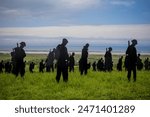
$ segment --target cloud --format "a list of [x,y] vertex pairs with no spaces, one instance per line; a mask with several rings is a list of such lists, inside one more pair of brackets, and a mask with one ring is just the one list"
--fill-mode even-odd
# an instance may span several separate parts
[[131,6],[135,4],[135,0],[111,0],[111,2],[109,2],[113,5],[118,5],[121,6],[119,5],[123,6],[127,6],[125,7]]
[[50,17],[54,15],[66,14],[66,11],[69,14],[71,14],[71,12],[80,11],[80,10],[84,10],[90,7],[97,6],[100,2],[102,0],[13,0],[13,3],[12,0],[1,0],[0,3],[0,15],[10,16],[14,15],[15,16],[23,16],[21,15],[28,16],[48,16]]
[[41,27],[23,28],[0,28],[0,36],[6,36],[4,35],[11,36],[29,36],[50,37],[70,37],[89,38],[110,38],[115,39],[113,38],[126,39],[136,38],[141,39],[149,39],[150,35],[149,31],[150,29],[150,24],[143,24],[139,25],[102,25],[94,26],[90,25],[78,26],[59,26]]

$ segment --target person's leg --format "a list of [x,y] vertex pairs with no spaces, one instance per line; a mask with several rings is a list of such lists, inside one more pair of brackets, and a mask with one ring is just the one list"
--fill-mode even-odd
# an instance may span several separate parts
[[136,65],[133,69],[133,78],[135,82],[136,80]]
[[58,65],[57,68],[57,70],[56,81],[59,82],[61,75],[61,69]]
[[128,68],[128,73],[127,78],[128,76],[128,81],[130,81],[131,75],[131,68]]

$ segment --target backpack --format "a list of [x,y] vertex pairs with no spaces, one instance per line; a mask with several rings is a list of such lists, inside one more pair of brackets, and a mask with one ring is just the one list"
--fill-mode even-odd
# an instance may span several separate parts
[[21,58],[22,58],[21,52],[21,48],[20,47],[16,47],[16,49],[15,47],[11,53],[12,61],[17,60]]
[[57,61],[60,57],[60,53],[61,45],[60,44],[56,47],[55,54],[55,58]]

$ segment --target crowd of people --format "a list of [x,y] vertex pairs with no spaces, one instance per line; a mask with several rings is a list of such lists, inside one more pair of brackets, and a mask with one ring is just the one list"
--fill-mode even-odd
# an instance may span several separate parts
[[[53,51],[50,50],[45,61],[41,60],[39,64],[39,72],[43,73],[44,71],[49,72],[54,72],[54,71],[56,67],[56,80],[59,84],[61,73],[63,77],[63,81],[66,82],[68,81],[68,71],[70,72],[74,72],[75,60],[75,55],[74,51],[69,57],[68,51],[66,45],[68,44],[68,40],[64,38],[63,40],[62,38],[62,43],[52,50]],[[141,57],[140,59],[140,54],[137,55],[136,47],[135,47],[137,44],[137,40],[133,38],[132,43],[132,44],[127,47],[125,59],[123,64],[123,56],[121,56],[118,60],[118,62],[116,68],[118,71],[122,71],[124,65],[125,68],[128,72],[127,77],[130,82],[131,77],[131,73],[133,70],[133,78],[135,82],[136,80],[136,69],[139,70],[145,69],[146,70],[150,70],[150,63],[149,58],[146,58],[143,63]],[[88,62],[88,55],[89,57],[88,49],[90,45],[87,42],[83,48],[81,53],[81,57],[78,62],[79,66],[79,71],[81,75],[87,75],[88,71],[92,65],[93,71],[100,71],[111,72],[113,69],[112,49],[112,47],[106,48],[106,52],[104,56],[104,60],[102,57],[98,61],[94,61],[92,64]],[[3,59],[0,63],[0,73],[6,72],[7,73],[13,73],[16,77],[20,74],[21,77],[24,77],[25,71],[26,61],[24,61],[25,56],[26,58],[26,52],[25,54],[24,48],[27,44],[25,42],[21,42],[19,47],[19,44],[17,44],[17,47],[13,48],[13,50],[11,53],[11,61],[4,62]],[[30,62],[29,66],[29,70],[32,74],[34,72],[35,64],[34,62]],[[54,64],[54,60],[57,60],[56,64]]]

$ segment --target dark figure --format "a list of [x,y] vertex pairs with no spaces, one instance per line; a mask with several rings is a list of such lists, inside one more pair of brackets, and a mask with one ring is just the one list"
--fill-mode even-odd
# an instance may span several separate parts
[[42,61],[41,59],[41,62],[39,64],[39,72],[42,72],[43,74],[45,66],[43,59]]
[[11,73],[11,71],[12,67],[10,62],[9,61],[5,63],[5,72],[7,73]]
[[97,66],[97,70],[100,71],[105,71],[104,65],[104,61],[103,58],[100,58],[100,60],[98,60]]
[[61,75],[62,72],[63,77],[63,81],[66,82],[68,81],[68,61],[69,57],[68,52],[66,46],[68,42],[68,40],[64,38],[62,41],[62,44],[59,44],[56,49],[55,56],[56,54],[57,64],[57,70],[56,81],[59,83]]
[[96,71],[96,61],[94,61],[92,65],[93,69],[93,71]]
[[21,42],[20,44],[20,48],[17,43],[17,47],[13,49],[13,52],[11,52],[13,67],[13,71],[12,71],[16,76],[16,77],[20,74],[22,78],[24,76],[25,72],[25,63],[23,59],[24,59],[26,55],[24,49],[23,49],[26,45],[26,43],[25,42]]
[[105,57],[105,70],[108,71],[112,71],[113,64],[112,59],[112,54],[111,53],[112,49],[113,48],[109,47],[107,52],[107,49],[104,57]]
[[137,56],[137,52],[135,46],[136,44],[137,46],[137,40],[133,39],[132,42],[133,43],[129,46],[128,47],[126,51],[126,56],[128,56],[128,62],[127,60],[128,66],[128,73],[127,78],[128,76],[128,81],[130,81],[131,73],[132,70],[133,72],[133,77],[135,82],[136,80],[136,70]]
[[0,63],[0,73],[3,73],[3,70],[4,66],[3,59]]
[[149,70],[150,66],[149,65],[149,58],[146,58],[144,62],[144,64],[145,70]]
[[79,66],[80,74],[83,75],[83,72],[86,76],[88,67],[87,63],[88,61],[88,50],[89,44],[88,43],[83,47],[82,52],[81,58],[79,62]]
[[125,71],[128,70],[128,56],[126,54],[124,63]]
[[137,70],[142,70],[143,68],[143,66],[142,59],[140,58],[140,54],[138,54],[137,61]]
[[122,62],[123,56],[121,56],[118,61],[117,65],[117,69],[118,71],[122,71]]
[[50,51],[46,60],[46,72],[51,72],[51,69],[53,73],[54,71],[54,59],[55,53],[55,49],[54,47],[53,51]]
[[33,71],[35,64],[34,62],[31,62],[29,66],[29,70],[32,74],[33,72]]
[[74,58],[75,53],[73,52],[71,56],[70,54],[69,61],[69,69],[70,73],[72,70],[74,72],[75,59]]

